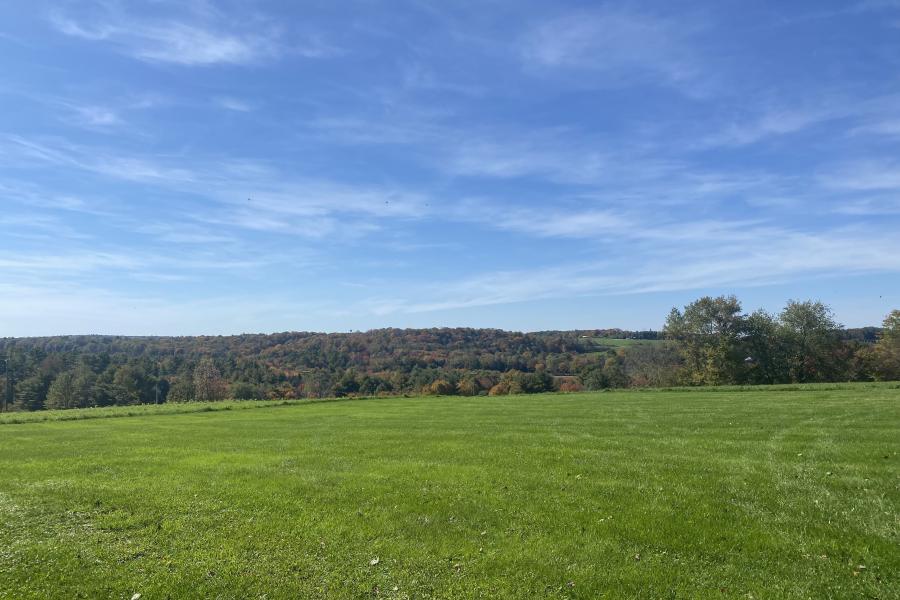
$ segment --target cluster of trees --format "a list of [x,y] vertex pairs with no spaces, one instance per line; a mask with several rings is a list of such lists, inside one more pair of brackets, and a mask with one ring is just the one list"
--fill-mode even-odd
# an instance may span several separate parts
[[283,333],[268,335],[169,337],[72,336],[0,340],[0,387],[5,409],[29,410],[151,403],[245,399],[416,394],[493,395],[646,386],[733,384],[891,379],[900,379],[900,310],[886,318],[883,328],[841,329],[826,306],[816,302],[790,302],[778,316],[759,311],[745,316],[735,297],[703,298],[669,315],[663,332],[610,330],[536,332],[528,334],[487,329],[381,330],[341,334]]
[[595,341],[601,336],[624,338],[634,335],[652,336],[657,334],[616,330],[522,333],[483,329],[443,329],[409,330],[387,329],[343,334],[285,333],[262,335],[178,337],[68,336],[0,340],[0,391],[9,387],[9,409],[22,410],[190,401],[199,400],[315,397],[435,393],[471,395],[548,391],[556,388],[552,374],[575,374],[602,346]]
[[679,376],[682,370],[684,361],[678,345],[670,342],[661,342],[650,345],[636,345],[618,349],[614,351],[608,351],[579,371],[578,384],[581,389],[593,390],[630,387],[666,387],[680,384]]
[[863,361],[868,364],[874,379],[885,381],[900,380],[900,310],[894,310],[884,320],[880,338],[874,346],[867,347],[863,353]]
[[252,385],[241,382],[228,386],[211,359],[205,357],[183,377],[168,377],[161,373],[159,365],[147,360],[135,360],[118,363],[112,361],[108,355],[47,354],[39,350],[33,349],[27,352],[8,351],[3,363],[3,405],[4,409],[29,410],[79,408],[98,406],[128,405],[199,400],[207,401],[220,400],[228,397],[263,398],[263,393],[246,393],[247,386],[256,391]]
[[799,383],[893,379],[900,378],[896,365],[900,332],[900,311],[894,311],[886,319],[879,339],[873,344],[855,332],[846,332],[836,322],[830,309],[819,301],[789,301],[780,313],[773,315],[761,310],[744,315],[740,303],[734,296],[722,296],[717,298],[704,297],[686,306],[683,310],[673,309],[667,318],[664,333],[667,339],[676,341],[683,364],[673,374],[679,384],[697,385]]

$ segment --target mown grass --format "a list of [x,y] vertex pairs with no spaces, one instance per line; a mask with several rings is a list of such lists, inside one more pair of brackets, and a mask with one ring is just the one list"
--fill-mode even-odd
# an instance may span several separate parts
[[[230,400],[211,402],[174,403],[97,407],[82,409],[67,409],[34,411],[30,412],[22,411],[0,413],[0,425],[58,421],[148,416],[153,415],[239,410],[312,403],[371,399],[368,397],[340,398],[249,400]],[[832,390],[900,389],[900,382],[855,382],[845,383],[782,384],[763,386],[720,386],[641,388],[606,390],[597,393],[609,393],[613,391],[617,394],[663,392],[714,393],[745,391],[750,392],[777,391],[793,391],[812,392]]]
[[0,425],[30,423],[49,421],[64,421],[109,418],[132,417],[169,414],[176,414],[251,409],[319,402],[333,401],[337,399],[280,399],[276,400],[256,400],[252,401],[234,400],[206,402],[172,403],[98,407],[79,409],[69,409],[0,413]]
[[6,461],[0,479],[0,597],[7,598],[183,598],[717,598],[895,598],[900,596],[900,391],[890,386],[846,386],[836,389],[721,391],[715,394],[658,391],[485,398],[400,398],[65,422],[51,421],[0,427],[0,452]]

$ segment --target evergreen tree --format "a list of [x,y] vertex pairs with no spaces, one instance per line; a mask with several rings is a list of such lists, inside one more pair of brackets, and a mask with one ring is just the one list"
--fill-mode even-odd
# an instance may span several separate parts
[[15,391],[15,396],[17,408],[30,411],[45,409],[45,400],[48,387],[46,379],[40,375],[34,375],[21,380],[17,383]]

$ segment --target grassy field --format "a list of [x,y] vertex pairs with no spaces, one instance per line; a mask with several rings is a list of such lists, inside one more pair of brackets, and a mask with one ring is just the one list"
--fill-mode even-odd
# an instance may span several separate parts
[[232,400],[209,402],[172,403],[156,405],[152,404],[125,406],[115,406],[97,407],[78,410],[49,410],[26,412],[27,411],[0,413],[0,425],[54,421],[63,421],[131,417],[220,411],[241,410],[323,402],[339,401],[340,399],[328,398],[330,399],[289,399],[244,401]]
[[900,390],[887,386],[837,386],[832,389],[619,392],[485,398],[403,398],[265,406],[256,409],[172,414],[146,412],[127,418],[0,424],[0,597],[9,598],[189,598],[899,598],[900,589]]
[[606,348],[631,347],[637,345],[648,345],[657,344],[661,342],[660,340],[625,339],[621,338],[614,338],[598,337],[589,339],[598,346]]

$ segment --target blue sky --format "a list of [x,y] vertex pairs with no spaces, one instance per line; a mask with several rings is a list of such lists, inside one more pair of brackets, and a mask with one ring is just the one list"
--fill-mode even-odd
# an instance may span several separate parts
[[606,327],[659,328],[669,308],[705,294],[736,293],[749,309],[778,310],[788,298],[824,300],[847,326],[877,324],[900,300],[900,0],[655,2],[399,1],[218,2],[189,0],[37,2],[0,4],[0,336],[77,333],[196,334],[434,326],[486,326],[522,330]]

